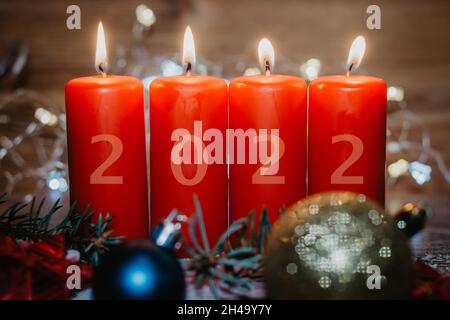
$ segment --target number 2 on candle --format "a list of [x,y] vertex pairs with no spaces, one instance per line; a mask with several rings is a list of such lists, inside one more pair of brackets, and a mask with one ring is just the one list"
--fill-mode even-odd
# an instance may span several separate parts
[[332,144],[340,142],[348,142],[352,144],[352,152],[348,158],[335,170],[331,176],[331,184],[363,184],[363,176],[344,176],[345,171],[357,161],[361,157],[363,153],[363,149],[364,145],[361,139],[354,135],[348,134],[341,134],[343,135],[332,136]]
[[111,165],[119,159],[123,152],[123,144],[121,140],[117,137],[113,135],[107,134],[103,134],[101,135],[93,136],[91,139],[91,144],[93,144],[104,141],[110,143],[112,147],[111,153],[105,161],[91,174],[90,179],[90,184],[123,184],[123,176],[105,176],[104,173]]

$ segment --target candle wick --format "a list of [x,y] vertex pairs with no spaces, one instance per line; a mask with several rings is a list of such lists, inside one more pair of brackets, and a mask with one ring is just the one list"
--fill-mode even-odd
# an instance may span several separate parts
[[189,62],[188,61],[186,68],[186,75],[189,76],[191,75],[192,71],[192,64]]
[[355,63],[351,63],[349,67],[348,68],[346,75],[348,78],[350,76],[350,72],[352,71],[354,64]]
[[265,74],[266,76],[270,76],[271,73],[270,66],[269,62],[266,60],[265,61]]
[[107,78],[106,67],[105,63],[101,62],[97,67],[98,72],[102,75],[103,78]]

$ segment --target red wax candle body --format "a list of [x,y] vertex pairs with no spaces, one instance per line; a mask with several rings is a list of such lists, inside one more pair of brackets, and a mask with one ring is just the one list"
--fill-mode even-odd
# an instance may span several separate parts
[[334,190],[346,190],[365,195],[384,206],[385,191],[386,95],[386,84],[382,79],[364,76],[351,75],[349,76],[332,76],[322,77],[313,81],[309,87],[309,123],[308,146],[309,150],[308,173],[308,193],[313,194],[319,192]]
[[[258,136],[258,154],[257,163],[251,162],[250,146],[256,147],[255,138],[246,138],[245,159],[245,164],[240,163],[236,158],[239,152],[237,143],[230,147],[230,217],[232,221],[247,215],[250,210],[256,210],[258,214],[264,206],[268,211],[271,222],[275,221],[279,214],[280,208],[287,206],[300,199],[306,195],[306,115],[307,111],[306,86],[305,81],[297,77],[280,75],[239,77],[233,80],[230,85],[229,104],[230,129],[242,129],[250,134],[249,129],[255,129]],[[270,164],[260,156],[261,145],[270,140],[267,144],[268,153],[274,152],[274,129],[278,130],[279,142],[279,160],[276,165],[273,160]],[[260,129],[267,129],[267,135],[271,139],[264,139],[264,132]],[[277,170],[261,169],[273,166],[277,166]]]
[[81,211],[88,204],[104,216],[108,213],[116,216],[113,225],[115,235],[125,235],[128,239],[143,238],[148,238],[148,197],[146,173],[145,134],[145,125],[143,99],[143,86],[138,79],[121,76],[94,76],[79,78],[69,81],[66,86],[66,103],[70,185],[71,201],[77,201],[77,206]]
[[[203,215],[210,244],[214,245],[222,233],[226,231],[228,219],[227,214],[227,171],[225,153],[225,136],[227,125],[227,86],[224,80],[206,76],[188,75],[190,76],[163,77],[152,81],[150,89],[150,163],[151,225],[155,226],[161,219],[166,217],[172,209],[177,209],[185,214],[189,215],[195,211],[193,200],[194,193],[198,196],[203,210]],[[209,129],[216,129],[216,133],[220,134],[224,141],[215,141],[222,152],[217,151],[218,161],[214,163],[206,163],[202,156],[198,156],[198,152],[205,153],[205,148],[216,139],[207,136]],[[186,132],[191,140],[180,145],[192,148],[190,152],[182,153],[187,159],[179,163],[172,156],[176,144],[181,141],[179,136],[172,136],[180,130]]]

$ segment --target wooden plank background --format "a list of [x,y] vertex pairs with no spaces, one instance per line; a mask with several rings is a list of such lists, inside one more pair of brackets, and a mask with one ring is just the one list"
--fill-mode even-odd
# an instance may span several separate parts
[[[59,107],[64,106],[63,89],[66,81],[77,76],[93,74],[96,27],[99,20],[104,22],[112,58],[117,45],[130,45],[135,6],[146,2],[154,11],[158,20],[145,44],[152,56],[180,51],[184,27],[189,23],[195,34],[197,49],[197,56],[212,61],[227,61],[245,56],[256,61],[256,44],[260,37],[267,36],[272,40],[277,53],[278,65],[282,65],[284,59],[300,63],[314,56],[322,61],[324,73],[341,73],[351,41],[358,34],[365,35],[369,46],[361,69],[365,72],[382,77],[390,84],[405,87],[406,99],[411,109],[416,112],[430,130],[432,144],[443,153],[445,162],[450,166],[450,150],[448,143],[450,125],[450,0],[401,0],[379,1],[353,0],[318,0],[314,1],[274,0],[150,0],[98,0],[94,1],[40,0],[33,1],[17,0],[1,0],[0,5],[0,53],[15,40],[24,38],[30,45],[30,59],[26,69],[25,86],[36,90],[53,98]],[[449,213],[449,185],[437,173],[435,166],[433,182],[420,188],[408,184],[400,184],[390,190],[391,195],[398,194],[403,195],[406,189],[413,192],[411,199],[423,199],[434,204],[436,210]],[[366,7],[371,4],[379,4],[382,10],[382,30],[371,31],[366,28]],[[81,8],[82,30],[70,31],[66,28],[66,7],[71,4],[78,4]],[[228,76],[236,75],[233,70],[226,70]],[[291,73],[299,73],[294,68]]]
[[[256,42],[263,36],[269,36],[279,54],[301,63],[312,56],[321,59],[326,73],[341,72],[352,39],[359,34],[366,35],[368,48],[362,67],[367,71],[385,78],[391,83],[408,87],[411,94],[434,95],[431,104],[450,102],[442,93],[450,84],[450,2],[443,0],[422,1],[418,0],[369,1],[361,0],[318,0],[314,1],[274,0],[215,0],[173,0],[169,1],[153,0],[146,3],[156,12],[157,20],[153,32],[146,42],[149,52],[155,54],[179,52],[184,25],[190,24],[195,32],[198,55],[211,61],[220,61],[227,58],[255,52]],[[0,4],[0,51],[15,40],[22,38],[29,42],[31,50],[27,85],[34,88],[60,88],[66,80],[80,75],[93,73],[96,27],[99,20],[104,21],[112,55],[114,46],[130,44],[135,6],[144,0],[98,0],[94,1],[80,0],[75,2],[81,7],[82,30],[69,31],[66,27],[66,7],[74,1],[58,0],[2,0]],[[365,26],[367,5],[378,3],[382,10],[382,30],[370,31]]]

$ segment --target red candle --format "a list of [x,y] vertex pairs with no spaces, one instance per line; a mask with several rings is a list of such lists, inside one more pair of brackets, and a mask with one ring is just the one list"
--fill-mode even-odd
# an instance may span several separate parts
[[[260,61],[266,69],[266,75],[245,76],[234,79],[230,84],[229,105],[230,129],[234,129],[233,145],[229,144],[230,162],[230,221],[246,216],[249,211],[256,210],[258,214],[264,206],[268,211],[270,220],[274,222],[278,216],[281,208],[289,205],[302,198],[306,195],[306,133],[307,93],[305,80],[292,76],[270,74],[270,68],[273,64],[274,56],[273,49],[268,39],[264,39],[260,42],[259,51]],[[238,130],[242,130],[246,134],[239,137]]]
[[191,74],[191,67],[195,60],[194,44],[192,34],[188,26],[185,35],[183,62],[187,67],[187,74],[182,76],[164,77],[156,79],[150,85],[150,139],[151,223],[154,227],[159,221],[167,216],[171,210],[175,208],[188,215],[195,211],[193,200],[194,193],[198,196],[201,204],[209,241],[213,246],[227,227],[227,171],[224,147],[224,139],[227,126],[227,84],[219,78]]
[[102,25],[99,23],[96,65],[102,75],[73,79],[66,84],[66,106],[70,184],[70,196],[72,201],[77,201],[77,210],[83,210],[89,203],[91,208],[97,210],[96,216],[101,212],[104,218],[107,213],[116,216],[112,226],[116,235],[123,235],[130,239],[148,237],[148,196],[146,174],[145,127],[143,97],[143,86],[139,80],[131,77],[106,75],[106,52]]
[[365,50],[365,42],[363,37],[357,37],[354,42],[350,51],[347,75],[322,77],[313,81],[309,87],[309,123],[308,146],[309,150],[308,173],[308,193],[313,194],[319,192],[334,190],[346,190],[365,195],[383,205],[385,200],[385,154],[386,132],[386,83],[381,79],[367,76],[351,75],[350,71],[359,65]]

